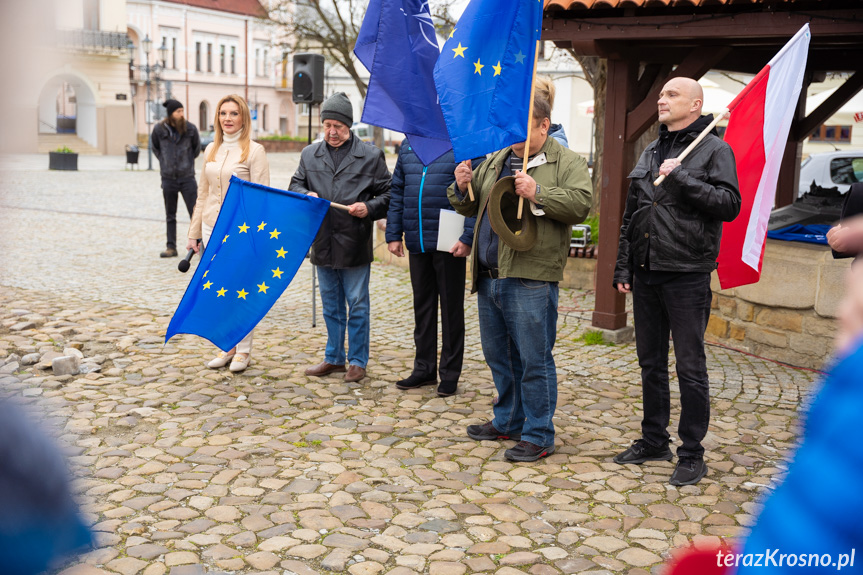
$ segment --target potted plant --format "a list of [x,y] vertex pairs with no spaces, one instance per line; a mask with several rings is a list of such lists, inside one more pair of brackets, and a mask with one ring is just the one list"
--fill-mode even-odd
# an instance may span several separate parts
[[78,169],[77,166],[78,154],[74,152],[66,146],[64,146],[54,151],[49,152],[49,169],[56,170],[70,170],[74,171]]

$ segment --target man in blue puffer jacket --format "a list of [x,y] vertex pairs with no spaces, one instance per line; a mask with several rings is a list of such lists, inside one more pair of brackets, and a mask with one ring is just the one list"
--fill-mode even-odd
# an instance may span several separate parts
[[[442,397],[454,395],[462,369],[465,330],[464,317],[464,302],[466,259],[472,249],[474,218],[466,219],[464,232],[449,252],[437,251],[441,209],[452,210],[446,190],[454,180],[455,163],[453,152],[449,152],[425,167],[405,139],[402,143],[392,180],[390,203],[387,216],[386,237],[389,251],[399,257],[404,257],[402,237],[409,253],[409,263],[414,302],[416,354],[412,374],[395,385],[400,389],[412,389],[436,384],[438,372],[441,380],[436,393]],[[438,299],[441,307],[442,341],[439,369],[437,359],[437,321]]]

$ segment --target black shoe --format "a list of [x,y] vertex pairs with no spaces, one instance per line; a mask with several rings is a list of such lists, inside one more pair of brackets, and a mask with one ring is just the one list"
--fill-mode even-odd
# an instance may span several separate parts
[[539,446],[527,441],[521,441],[512,448],[506,450],[504,454],[506,459],[512,461],[531,462],[554,453],[555,449],[554,445],[547,447]]
[[457,381],[442,380],[440,384],[437,389],[437,395],[441,397],[447,397],[451,396],[455,394],[457,389],[458,383]]
[[412,374],[412,375],[405,379],[396,382],[396,386],[398,389],[407,390],[419,388],[428,385],[433,385],[437,384],[437,380],[433,375],[429,376]]
[[678,486],[692,485],[697,483],[707,474],[707,467],[703,458],[681,457],[678,462],[669,482],[671,485]]
[[654,447],[642,439],[638,439],[628,449],[612,458],[614,462],[620,464],[640,464],[649,461],[670,461],[673,456],[667,444],[660,447]]
[[499,432],[490,421],[480,425],[471,425],[467,427],[467,435],[472,439],[480,441],[485,440],[508,440],[506,439],[520,440],[521,436],[520,433],[512,434],[507,434]]
[[160,257],[162,258],[177,257],[178,253],[176,249],[174,248],[166,248],[166,250],[160,253]]

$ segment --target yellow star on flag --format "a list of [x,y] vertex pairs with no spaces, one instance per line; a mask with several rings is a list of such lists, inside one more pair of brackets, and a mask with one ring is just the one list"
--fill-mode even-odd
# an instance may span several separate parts
[[495,71],[494,76],[496,76],[500,75],[502,70],[502,66],[500,65],[500,61],[499,61],[496,66],[492,66]]
[[453,37],[455,32],[457,29],[458,28],[453,28],[453,29],[448,37],[448,39],[452,38]]
[[270,232],[270,235],[271,239],[278,239],[279,236],[281,232],[280,233],[277,229]]
[[468,48],[466,47],[462,47],[462,46],[459,41],[458,47],[452,50],[455,52],[454,58],[460,56],[464,58],[464,51]]
[[281,277],[284,272],[277,267],[276,269],[272,270],[273,276],[274,278],[278,278],[281,279]]
[[226,293],[227,290],[225,288],[221,288],[223,289],[217,290],[217,297],[224,297]]
[[209,270],[205,270],[204,274],[203,274],[202,278],[206,278],[208,274]]
[[479,59],[473,64],[475,67],[475,71],[474,73],[481,75],[481,69],[485,66],[480,63],[480,59]]
[[237,292],[238,294],[238,298],[246,299],[246,295],[248,295],[248,291],[247,293],[244,289],[242,289]]
[[249,227],[244,221],[244,224],[240,226],[238,226],[240,233],[246,233],[249,228]]
[[258,227],[257,226],[258,231],[263,231],[267,224],[267,223],[262,221]]
[[266,290],[270,287],[266,285],[265,282],[260,283],[262,284],[257,284],[257,285],[259,289],[259,293],[262,292],[266,294]]
[[276,256],[279,258],[284,258],[287,251],[282,248],[278,249],[280,250],[276,250],[278,255]]
[[222,243],[225,243],[227,240],[229,236],[230,235],[227,235],[223,238]]
[[212,283],[213,282],[209,281],[204,284],[203,285],[203,289],[208,289],[211,287]]

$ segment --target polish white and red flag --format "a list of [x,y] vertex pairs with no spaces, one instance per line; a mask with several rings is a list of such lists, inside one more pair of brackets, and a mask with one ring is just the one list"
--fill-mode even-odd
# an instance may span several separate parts
[[721,288],[726,289],[758,282],[760,278],[769,216],[774,205],[778,176],[790,128],[802,86],[811,34],[807,23],[795,35],[752,80],[729,105],[730,116],[724,138],[731,146],[735,154],[741,199],[741,212],[735,220],[724,224],[718,260],[718,272]]

